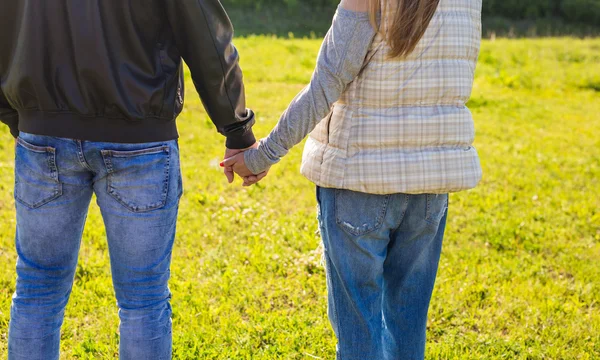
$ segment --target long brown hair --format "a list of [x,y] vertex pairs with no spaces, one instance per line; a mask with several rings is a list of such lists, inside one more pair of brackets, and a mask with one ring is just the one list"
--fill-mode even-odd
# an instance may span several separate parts
[[384,21],[383,16],[389,16],[387,20],[389,26],[384,36],[391,49],[390,57],[405,57],[414,51],[418,43],[425,33],[438,7],[440,0],[386,0],[392,3],[395,9],[388,14],[387,9],[381,9],[380,0],[370,0],[370,14],[371,22],[376,30],[380,30],[377,21],[377,14],[382,13],[382,22]]

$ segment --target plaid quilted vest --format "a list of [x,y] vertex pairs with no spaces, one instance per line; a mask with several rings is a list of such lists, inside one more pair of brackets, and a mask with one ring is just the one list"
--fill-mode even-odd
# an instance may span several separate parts
[[[388,54],[391,50],[380,33],[374,39],[360,74],[348,87],[327,118],[322,121],[310,135],[305,146],[301,171],[309,180],[322,187],[345,189],[374,194],[408,193],[412,194],[457,192],[475,187],[481,179],[481,169],[477,152],[473,146],[475,132],[473,118],[466,104],[471,94],[481,38],[481,14],[482,0],[441,0],[428,29],[413,53],[404,58],[390,58]],[[381,29],[384,33],[388,27],[387,16],[382,16]],[[383,0],[382,7],[384,14],[394,10]]]

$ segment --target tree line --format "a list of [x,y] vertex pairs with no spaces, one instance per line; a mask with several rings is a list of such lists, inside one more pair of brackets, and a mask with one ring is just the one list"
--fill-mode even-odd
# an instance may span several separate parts
[[[483,15],[489,17],[503,17],[514,20],[537,20],[543,18],[559,18],[566,22],[600,26],[600,0],[483,0]],[[257,9],[272,7],[274,6],[292,9],[299,6],[308,6],[318,8],[328,8],[333,7],[339,4],[339,0],[222,0],[227,5],[233,6],[250,7]]]

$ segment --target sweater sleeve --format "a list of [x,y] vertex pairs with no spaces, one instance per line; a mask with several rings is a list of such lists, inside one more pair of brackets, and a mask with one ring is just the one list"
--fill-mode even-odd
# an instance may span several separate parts
[[261,173],[277,162],[288,153],[291,148],[301,142],[331,110],[332,106],[340,97],[349,84],[356,78],[362,68],[370,46],[376,33],[370,23],[368,12],[355,12],[339,7],[333,20],[332,25],[323,42],[319,54],[316,67],[309,85],[298,94],[281,117],[278,123],[267,138],[261,140],[258,148],[249,150],[244,153],[245,162],[249,170],[255,174]]

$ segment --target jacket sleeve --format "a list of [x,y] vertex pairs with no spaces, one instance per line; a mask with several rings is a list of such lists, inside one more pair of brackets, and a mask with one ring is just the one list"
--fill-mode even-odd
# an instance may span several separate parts
[[252,131],[252,127],[255,121],[253,112],[245,107],[245,96],[242,71],[239,66],[239,56],[237,50],[232,43],[233,28],[229,18],[219,0],[165,0],[165,7],[170,25],[175,35],[177,47],[191,71],[193,81],[208,114],[220,133],[227,137],[226,146],[232,149],[240,149],[249,147],[256,141]]
[[19,133],[18,127],[19,117],[17,111],[11,107],[6,98],[1,88],[0,89],[0,121],[5,124],[9,126],[11,134],[15,137],[18,137]]

